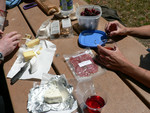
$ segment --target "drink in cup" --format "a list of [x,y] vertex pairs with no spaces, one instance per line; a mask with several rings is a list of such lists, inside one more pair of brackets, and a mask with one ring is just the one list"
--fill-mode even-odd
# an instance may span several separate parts
[[101,113],[102,108],[105,106],[106,102],[106,94],[105,96],[104,92],[98,93],[93,93],[90,89],[86,91],[83,98],[84,98],[84,102],[85,106],[83,111],[85,112],[83,113]]
[[93,95],[93,96],[88,97],[86,101],[86,103],[87,109],[89,113],[100,113],[101,108],[105,105],[105,102],[103,98],[97,95]]
[[104,48],[105,48],[109,50],[111,50],[115,51],[116,49],[116,47],[117,45],[115,41],[111,39],[110,39],[105,43]]
[[114,50],[114,48],[110,47],[103,47],[110,50]]

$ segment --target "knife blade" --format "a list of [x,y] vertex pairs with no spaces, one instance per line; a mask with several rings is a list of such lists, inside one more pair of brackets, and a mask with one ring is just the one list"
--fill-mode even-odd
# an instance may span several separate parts
[[27,68],[29,63],[29,60],[19,71],[18,73],[14,75],[15,76],[11,79],[11,83],[10,84],[12,85],[19,80],[19,79],[23,74]]

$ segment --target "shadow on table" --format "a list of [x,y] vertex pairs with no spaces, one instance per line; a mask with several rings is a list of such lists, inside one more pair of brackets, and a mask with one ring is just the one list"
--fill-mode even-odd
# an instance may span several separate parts
[[[128,86],[141,100],[150,110],[150,105],[149,107],[150,103],[149,100],[148,100],[138,91],[137,90],[129,81],[133,82],[133,83],[149,94],[150,94],[150,88],[147,87],[141,83],[131,77],[120,72],[116,72],[117,74]],[[150,71],[150,53],[148,53],[148,54],[144,56],[142,54],[140,57],[140,62],[139,67],[143,68]]]
[[150,53],[146,54],[145,56],[143,55],[140,56],[140,62],[139,67],[149,70],[150,70]]

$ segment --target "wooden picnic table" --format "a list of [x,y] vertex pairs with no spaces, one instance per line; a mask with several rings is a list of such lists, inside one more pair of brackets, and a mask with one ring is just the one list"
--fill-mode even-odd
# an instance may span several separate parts
[[[149,113],[150,105],[150,98],[149,89],[144,87],[140,84],[129,78],[121,73],[117,73],[107,70],[103,75],[94,77],[93,80],[94,85],[98,88],[99,86],[107,93],[108,97],[107,103],[102,112],[103,113],[135,113],[133,112],[140,113]],[[23,6],[27,3],[21,3],[19,6],[9,10],[8,11],[7,19],[9,23],[7,27],[5,27],[5,33],[15,30],[22,34],[23,37],[27,33],[34,36],[39,28],[43,22],[52,17],[53,16],[47,16],[37,7],[32,8],[24,11]],[[65,74],[68,80],[75,79],[72,73],[64,60],[63,55],[66,54],[72,54],[72,53],[83,49],[78,46],[78,36],[76,33],[74,36],[66,39],[51,40],[56,46],[57,49],[53,61],[51,69],[48,73],[55,74]],[[40,82],[40,80],[20,80],[16,83],[14,85],[10,85],[10,79],[6,78],[6,80],[11,100],[14,112],[17,113],[27,113],[26,106],[27,108],[27,103],[29,90],[33,87],[33,82]],[[117,42],[117,45],[120,49],[123,54],[133,63],[137,65],[149,67],[150,65],[143,63],[143,62],[147,61],[148,56],[148,52],[147,52],[145,47],[132,37],[128,36],[127,37]],[[4,69],[5,77],[7,75],[10,69],[17,57],[16,53],[11,59],[4,64]],[[105,25],[108,22],[103,18],[101,17],[99,22],[98,29],[104,31]],[[83,5],[88,4],[82,0],[74,0],[74,3],[78,3],[79,5]],[[51,2],[57,6],[59,6],[59,1],[51,0]],[[141,60],[141,55],[147,55],[145,59]],[[77,21],[73,21],[72,24],[73,25],[77,24]],[[58,57],[56,54],[59,54]]]

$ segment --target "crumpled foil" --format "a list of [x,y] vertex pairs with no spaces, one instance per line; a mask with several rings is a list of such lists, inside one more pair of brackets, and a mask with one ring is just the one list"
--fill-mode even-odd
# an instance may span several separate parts
[[[42,81],[40,85],[34,85],[34,86],[30,91],[28,95],[28,101],[27,108],[29,113],[54,113],[59,111],[59,113],[70,113],[75,110],[77,109],[77,102],[74,98],[72,94],[73,90],[73,87],[67,83],[67,81],[64,75],[53,75],[47,74],[50,78],[47,82],[43,81],[45,82]],[[50,86],[54,84],[57,84],[59,87],[60,91],[64,91],[66,90],[68,92],[67,99],[61,103],[53,104],[49,104],[44,102],[44,95],[45,91],[49,89],[49,87],[52,87]]]

